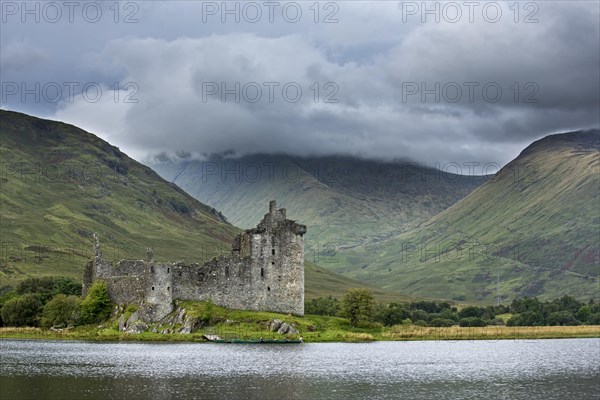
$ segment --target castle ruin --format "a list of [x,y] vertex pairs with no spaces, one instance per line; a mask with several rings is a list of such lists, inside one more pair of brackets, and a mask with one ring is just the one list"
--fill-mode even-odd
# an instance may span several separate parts
[[304,247],[303,236],[306,232],[306,226],[287,219],[285,209],[277,209],[275,200],[269,203],[269,211],[258,225],[237,235],[233,241],[231,254],[217,257],[201,265],[197,263],[154,263],[152,251],[148,249],[148,260],[122,260],[115,264],[103,260],[98,235],[94,234],[94,259],[85,265],[83,280],[83,294],[86,294],[93,282],[100,280],[106,282],[111,300],[117,304],[137,304],[148,320],[157,321],[173,311],[173,299],[202,301],[211,300],[218,305],[234,309],[269,311],[304,315]]

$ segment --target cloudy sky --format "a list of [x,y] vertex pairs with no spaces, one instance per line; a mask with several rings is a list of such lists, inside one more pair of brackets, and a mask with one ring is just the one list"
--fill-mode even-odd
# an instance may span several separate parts
[[200,157],[214,153],[284,152],[303,155],[348,154],[380,159],[408,158],[421,162],[507,162],[531,141],[551,133],[599,126],[600,84],[599,2],[431,2],[267,2],[86,2],[2,2],[1,51],[2,108],[72,123],[97,134],[140,161],[161,153]]

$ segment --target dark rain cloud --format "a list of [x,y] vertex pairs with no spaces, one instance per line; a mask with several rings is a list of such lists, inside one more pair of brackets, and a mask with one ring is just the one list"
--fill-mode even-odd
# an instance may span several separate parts
[[[508,3],[500,3],[504,14],[498,22],[488,22],[476,13],[473,24],[466,20],[421,23],[421,15],[405,15],[398,4],[337,3],[336,24],[315,23],[306,3],[302,3],[303,19],[295,24],[276,17],[274,21],[221,23],[219,15],[203,18],[201,4],[190,2],[141,2],[136,14],[137,24],[114,23],[110,18],[91,25],[85,21],[25,24],[9,20],[2,26],[2,81],[32,85],[36,82],[97,82],[104,95],[93,103],[77,93],[74,98],[55,102],[24,100],[13,96],[1,106],[74,123],[99,134],[139,159],[162,153],[189,158],[230,151],[240,154],[263,152],[283,152],[301,155],[349,154],[382,159],[408,158],[432,164],[439,162],[507,162],[531,141],[553,132],[599,126],[599,10],[594,2],[537,2],[536,23],[523,23],[525,8],[516,23]],[[239,102],[233,95],[210,94],[215,87],[233,89],[239,83]],[[303,90],[300,98],[295,97],[296,88]],[[257,87],[263,92],[256,102]],[[287,98],[281,89],[287,84]]]

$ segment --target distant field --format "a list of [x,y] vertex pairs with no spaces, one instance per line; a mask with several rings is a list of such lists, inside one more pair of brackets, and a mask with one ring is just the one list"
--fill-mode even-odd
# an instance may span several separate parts
[[528,340],[558,338],[569,338],[600,337],[600,326],[596,325],[580,326],[552,326],[516,327],[498,326],[476,327],[462,327],[456,326],[443,328],[431,327],[420,327],[419,326],[395,326],[382,334],[383,338],[389,340],[499,340],[503,339],[522,340]]

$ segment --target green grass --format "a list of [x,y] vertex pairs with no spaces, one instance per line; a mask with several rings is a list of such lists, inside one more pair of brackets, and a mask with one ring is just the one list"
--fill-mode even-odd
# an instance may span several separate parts
[[[275,332],[269,332],[268,323],[276,318],[294,325],[301,333],[290,337],[300,337],[309,342],[322,341],[357,341],[372,340],[372,333],[380,330],[357,328],[352,328],[347,320],[339,317],[308,315],[302,317],[277,313],[236,310],[232,310],[213,305],[213,310],[208,319],[217,322],[203,329],[204,332],[214,332],[223,338],[271,338],[276,339],[286,337]],[[184,308],[190,317],[207,318],[206,302],[191,302],[178,302],[179,307]]]
[[159,334],[150,332],[146,332],[138,334],[128,334],[121,332],[113,328],[103,328],[99,329],[95,326],[82,326],[60,331],[53,331],[48,329],[38,328],[18,328],[6,327],[0,328],[0,338],[5,339],[29,339],[52,340],[75,340],[98,341],[132,341],[191,342],[196,341],[200,342],[205,341],[200,333],[194,333],[189,335],[173,334]]
[[[569,338],[600,337],[600,326],[569,326],[519,327],[491,326],[480,328],[467,328],[456,326],[445,328],[423,327],[411,325],[400,325],[385,327],[378,325],[368,328],[353,328],[346,319],[337,317],[308,315],[302,317],[269,312],[259,312],[228,309],[204,302],[178,302],[177,307],[185,309],[188,317],[203,320],[205,325],[190,334],[181,334],[177,333],[163,334],[148,332],[137,334],[131,334],[120,332],[115,322],[118,316],[100,326],[82,326],[59,331],[37,328],[0,328],[0,338],[93,340],[94,341],[154,341],[177,342],[203,342],[203,334],[216,334],[223,338],[257,339],[261,337],[265,339],[297,338],[302,337],[305,342],[366,342],[378,340],[498,340],[502,339],[525,340],[552,338]],[[301,332],[297,335],[285,336],[269,331],[268,324],[275,318],[294,325]],[[158,330],[173,326],[157,326]]]

